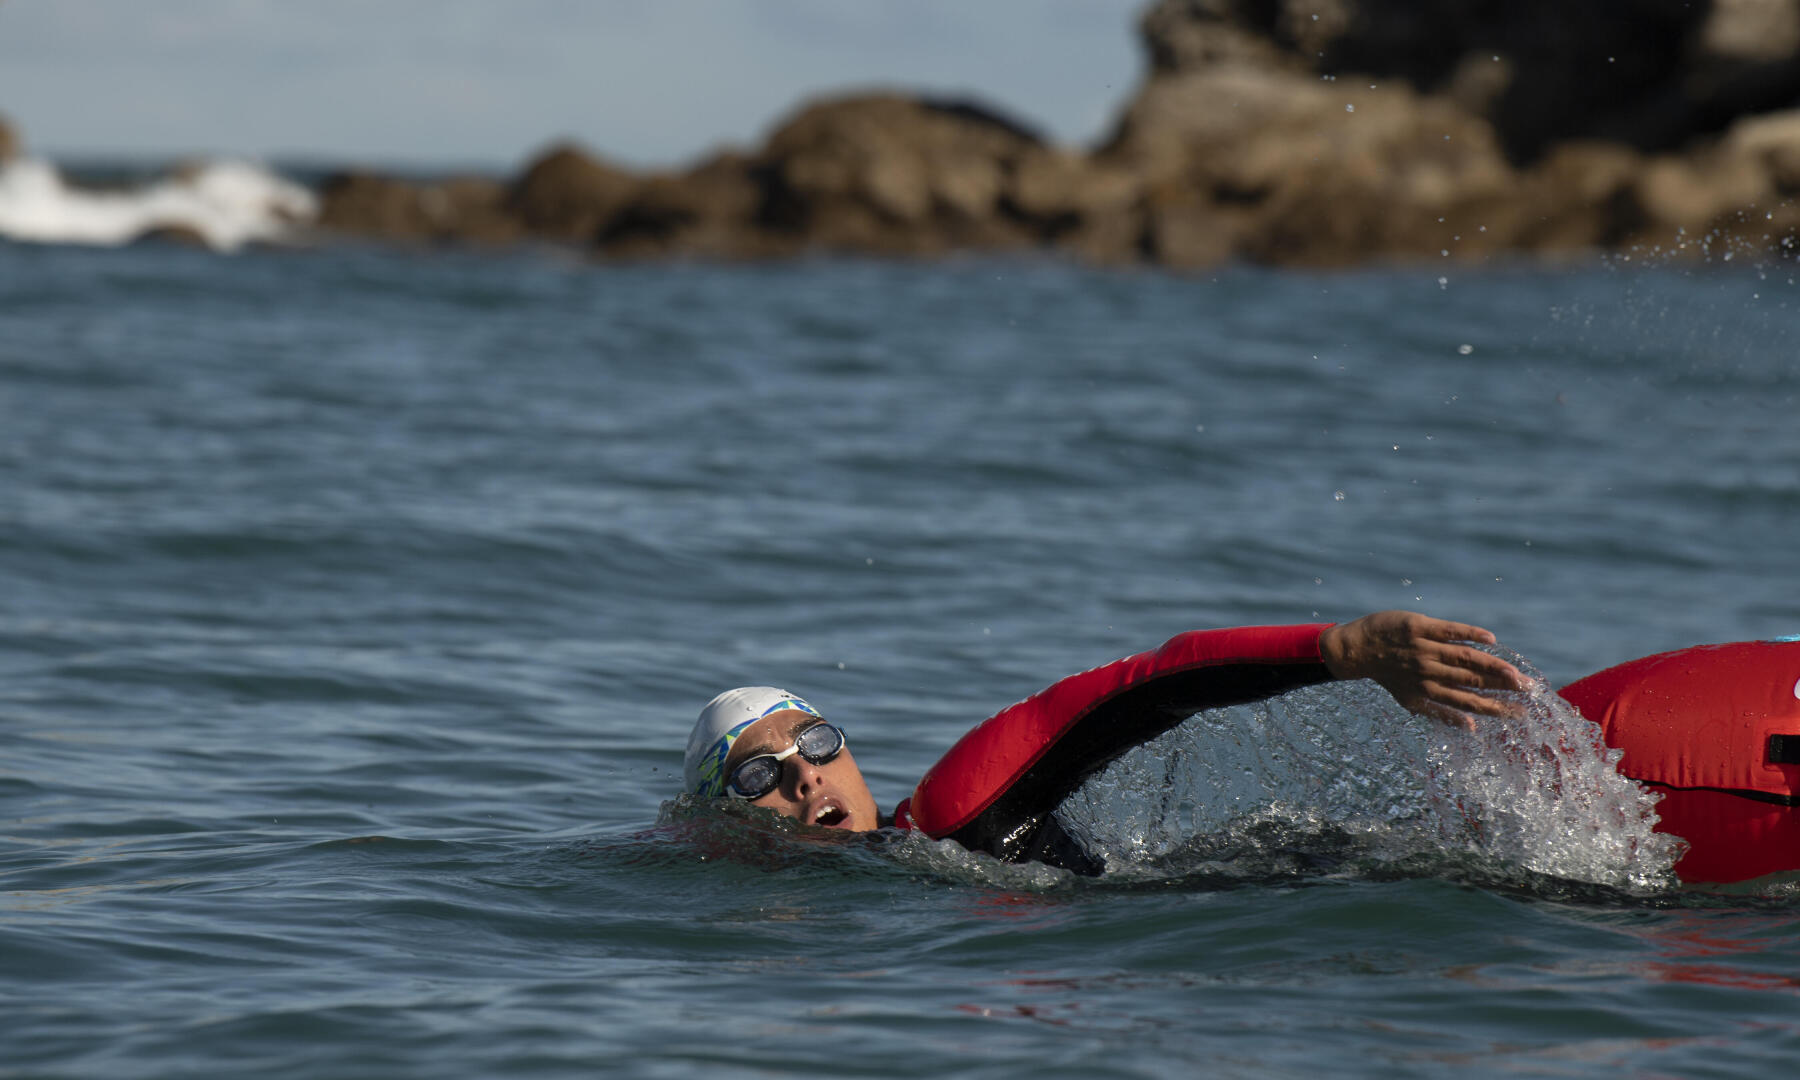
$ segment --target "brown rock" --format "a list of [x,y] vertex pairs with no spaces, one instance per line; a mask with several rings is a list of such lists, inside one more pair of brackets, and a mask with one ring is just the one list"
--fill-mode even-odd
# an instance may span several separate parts
[[773,231],[793,234],[807,246],[895,254],[927,254],[964,247],[1009,247],[1038,242],[1031,227],[1006,215],[1003,203],[1012,173],[1023,156],[1043,148],[1042,141],[1023,127],[980,107],[964,103],[927,102],[890,95],[871,95],[821,102],[801,111],[772,134],[756,165],[765,185],[760,219]]
[[0,165],[4,164],[21,153],[22,147],[17,137],[3,115],[0,115]]
[[1138,247],[1145,256],[1165,266],[1183,269],[1198,269],[1223,263],[1235,254],[1244,225],[1242,211],[1233,213],[1197,196],[1194,191],[1170,187],[1155,191],[1146,201]]
[[376,239],[399,241],[424,241],[434,234],[434,215],[425,208],[419,186],[399,179],[363,172],[346,172],[329,177],[322,186],[317,226],[322,229]]
[[766,257],[792,252],[796,246],[791,237],[776,236],[760,224],[764,192],[756,162],[738,152],[724,152],[709,158],[685,173],[648,177],[625,204],[601,227],[597,243],[609,256],[638,257],[678,254],[731,259]]
[[1636,181],[1635,192],[1648,220],[1646,228],[1665,237],[1681,234],[1703,235],[1714,223],[1733,214],[1771,201],[1774,193],[1765,172],[1754,168],[1745,168],[1742,159],[1722,154],[1710,154],[1685,158],[1661,157],[1653,160]]
[[1546,252],[1575,252],[1621,245],[1642,230],[1647,220],[1634,188],[1646,164],[1644,157],[1626,146],[1592,141],[1573,141],[1560,144],[1521,178],[1521,186],[1496,213],[1494,229],[1507,246]]
[[151,226],[132,239],[132,245],[163,245],[204,249],[211,249],[212,245],[204,233],[187,223],[165,223]]
[[1727,133],[1722,148],[1725,154],[1741,163],[1741,167],[1762,170],[1777,196],[1788,197],[1800,193],[1800,108],[1747,118],[1736,123]]
[[1699,31],[1700,51],[1709,57],[1755,63],[1786,59],[1800,49],[1800,0],[1713,0]]
[[[1231,251],[1264,261],[1333,264],[1374,256],[1438,254],[1464,229],[1475,235],[1473,216],[1517,182],[1488,124],[1442,100],[1422,97],[1402,84],[1371,87],[1365,81],[1330,83],[1280,70],[1225,64],[1153,80],[1129,108],[1103,157],[1142,176],[1159,195],[1148,208],[1148,251],[1159,260],[1180,249],[1187,265],[1228,238]],[[1208,225],[1194,199],[1215,208]]]
[[1014,211],[1033,221],[1052,222],[1067,218],[1083,219],[1118,212],[1141,198],[1143,186],[1140,176],[1111,162],[1059,149],[1043,148],[1027,152],[1017,160],[1010,176],[1006,192]]
[[540,156],[513,182],[506,205],[529,232],[553,239],[584,242],[595,240],[602,226],[635,195],[641,180],[569,144],[560,144]]
[[1055,148],[1040,148],[1020,157],[1011,171],[1004,196],[1004,210],[1028,225],[1040,238],[1089,261],[1111,263],[1137,261],[1144,256],[1143,184],[1137,173],[1101,159]]
[[[1481,116],[1491,124],[1512,162],[1531,162],[1560,140],[1587,137],[1613,138],[1646,150],[1671,148],[1718,127],[1711,103],[1721,92],[1747,93],[1727,86],[1736,70],[1762,61],[1705,48],[1704,40],[1736,41],[1755,37],[1781,18],[1718,18],[1723,7],[1783,8],[1794,0],[1718,0],[1713,4],[1644,0],[1518,0],[1505,4],[1472,4],[1465,0],[1159,0],[1140,22],[1154,78],[1230,63],[1248,63],[1265,70],[1301,70],[1316,78],[1362,76],[1380,85],[1400,79],[1426,95],[1453,94],[1466,103],[1485,103]],[[1507,70],[1484,73],[1483,60]]]
[[436,242],[504,243],[521,237],[521,226],[505,209],[506,187],[492,179],[469,177],[453,178],[438,182],[418,182],[361,172],[347,172],[328,178],[322,187],[317,227],[324,230],[380,240],[405,243]]
[[507,208],[508,187],[499,181],[484,177],[455,177],[422,187],[420,194],[421,207],[432,222],[436,239],[462,243],[488,245],[508,243],[523,238],[523,225]]

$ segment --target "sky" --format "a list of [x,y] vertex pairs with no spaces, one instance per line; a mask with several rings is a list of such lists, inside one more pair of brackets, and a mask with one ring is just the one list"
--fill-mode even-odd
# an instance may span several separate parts
[[679,166],[723,145],[752,146],[805,98],[874,87],[976,97],[1063,143],[1086,144],[1101,136],[1142,77],[1134,19],[1147,0],[0,0],[0,109],[32,153],[53,158],[165,158],[223,154],[383,165],[514,167],[551,142],[570,137],[614,161],[640,168]]

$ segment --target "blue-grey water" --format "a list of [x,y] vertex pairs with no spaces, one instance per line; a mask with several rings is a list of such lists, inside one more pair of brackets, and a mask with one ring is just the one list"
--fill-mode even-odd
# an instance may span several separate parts
[[[1695,643],[1800,633],[1800,440],[1794,268],[1738,262],[1163,275],[1023,262],[595,266],[557,255],[0,248],[0,1077],[969,1076],[1783,1075],[1800,1055],[1800,904],[1791,881],[1707,890],[1583,881],[1450,842],[1392,851],[1317,820],[1192,839],[1201,855],[1088,881],[991,863],[918,839],[833,844],[742,815],[673,805],[687,725],[718,689],[754,681],[794,688],[843,725],[885,808],[970,724],[1057,678],[1197,627],[1336,619],[1400,605],[1488,625],[1557,683],[1638,655]],[[1309,708],[1360,717],[1357,696]]]

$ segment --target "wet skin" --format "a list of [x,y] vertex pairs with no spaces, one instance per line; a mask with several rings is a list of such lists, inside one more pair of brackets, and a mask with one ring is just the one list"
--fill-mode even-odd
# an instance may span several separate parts
[[[772,790],[752,803],[808,824],[851,831],[868,831],[879,827],[879,814],[873,797],[847,746],[833,760],[818,766],[796,753],[780,763],[780,783]],[[737,739],[726,762],[726,776],[744,760],[761,754],[778,753],[793,746],[797,734],[820,719],[800,710],[783,710],[758,720]]]

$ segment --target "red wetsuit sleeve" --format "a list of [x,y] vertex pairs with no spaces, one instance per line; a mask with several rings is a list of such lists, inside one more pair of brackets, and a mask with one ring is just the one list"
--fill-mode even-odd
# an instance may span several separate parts
[[896,823],[1013,861],[1045,857],[1046,827],[1061,836],[1049,814],[1089,776],[1126,751],[1205,709],[1260,700],[1331,678],[1319,653],[1318,636],[1330,623],[1192,631],[1174,637],[1160,647],[1071,676],[989,718],[965,735],[932,767],[896,813]]

